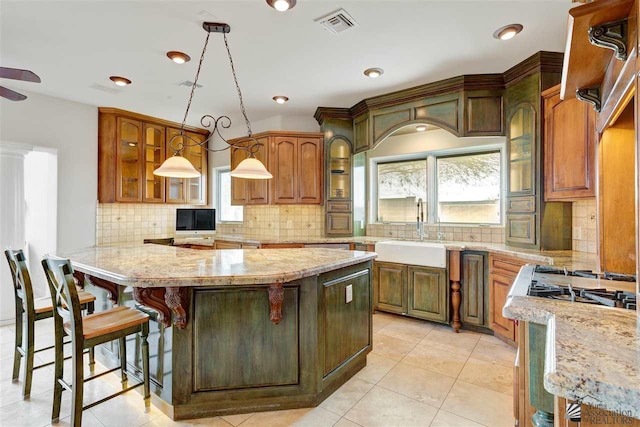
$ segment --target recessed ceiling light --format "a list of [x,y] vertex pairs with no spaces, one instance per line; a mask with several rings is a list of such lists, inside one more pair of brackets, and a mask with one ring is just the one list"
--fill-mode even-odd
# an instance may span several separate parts
[[176,51],[170,51],[166,54],[168,58],[169,58],[174,62],[178,64],[183,64],[190,61],[191,58],[186,54],[182,52]]
[[508,40],[512,38],[523,30],[523,26],[520,24],[509,24],[511,25],[504,26],[496,30],[493,34],[493,38],[504,40]]
[[415,127],[416,131],[421,132],[423,132],[427,130],[427,126],[425,125],[418,125]]
[[384,70],[380,68],[369,68],[364,71],[364,75],[365,75],[371,78],[376,78],[383,74],[384,72]]
[[282,12],[286,11],[292,8],[296,5],[296,0],[266,0],[269,5],[270,6],[279,11]]
[[276,103],[281,104],[283,104],[287,102],[289,99],[288,97],[284,96],[275,96],[272,98]]
[[110,80],[114,82],[116,85],[121,86],[126,86],[132,83],[131,80],[128,79],[123,77],[117,76],[110,76]]

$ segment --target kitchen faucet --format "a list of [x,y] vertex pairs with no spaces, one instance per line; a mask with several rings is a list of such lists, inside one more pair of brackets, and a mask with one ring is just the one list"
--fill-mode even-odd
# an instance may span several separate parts
[[443,232],[441,232],[441,225],[440,218],[438,217],[436,218],[437,226],[437,238],[439,241],[443,240],[446,236],[447,235]]
[[428,233],[424,233],[424,203],[422,199],[423,198],[419,198],[417,204],[417,220],[416,225],[417,229],[417,233],[421,241],[426,237],[429,237]]

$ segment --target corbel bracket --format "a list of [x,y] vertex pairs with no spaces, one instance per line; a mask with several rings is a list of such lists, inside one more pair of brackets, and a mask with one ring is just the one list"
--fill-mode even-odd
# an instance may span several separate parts
[[611,49],[615,52],[615,57],[620,60],[625,61],[628,53],[627,49],[628,27],[627,19],[624,19],[606,23],[591,27],[588,32],[588,36],[590,43],[596,46]]
[[587,103],[591,104],[596,112],[601,112],[601,99],[600,86],[594,86],[596,87],[581,88],[576,91],[576,98]]

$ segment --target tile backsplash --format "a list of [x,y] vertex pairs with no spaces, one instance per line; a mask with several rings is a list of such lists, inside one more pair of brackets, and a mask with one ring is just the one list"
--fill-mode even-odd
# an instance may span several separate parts
[[[429,235],[424,239],[429,240],[437,240],[438,236],[438,231],[444,233],[443,240],[464,241],[474,241],[488,243],[504,243],[504,227],[498,226],[441,226],[439,231],[437,226],[425,225],[425,231]],[[367,236],[415,239],[419,238],[417,232],[415,223],[408,224],[378,223],[376,224],[368,224],[366,230]]]
[[575,251],[593,253],[597,253],[597,230],[596,203],[594,198],[589,200],[579,201],[572,203],[572,249]]
[[[160,238],[173,237],[175,233],[176,208],[193,207],[187,205],[147,204],[114,204],[98,204],[96,223],[96,245],[125,242],[140,243],[146,238]],[[246,206],[243,213],[244,221],[240,223],[217,223],[217,234],[224,234],[243,235],[247,237],[259,237],[292,238],[299,236],[324,237],[324,207],[315,205],[302,206],[298,205],[284,205],[280,206]]]

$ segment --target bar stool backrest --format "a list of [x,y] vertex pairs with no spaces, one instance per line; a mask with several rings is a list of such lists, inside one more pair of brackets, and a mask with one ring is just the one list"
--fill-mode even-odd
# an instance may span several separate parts
[[22,309],[30,315],[35,314],[34,304],[34,300],[32,284],[27,264],[26,258],[22,250],[14,250],[8,249],[4,252],[9,265],[13,281],[16,310],[17,315],[22,313]]
[[45,256],[42,262],[52,298],[54,317],[54,321],[56,324],[56,329],[62,326],[63,322],[69,322],[74,335],[71,339],[82,338],[83,336],[81,309],[79,299],[73,275],[73,269],[69,260],[63,259],[53,259]]

